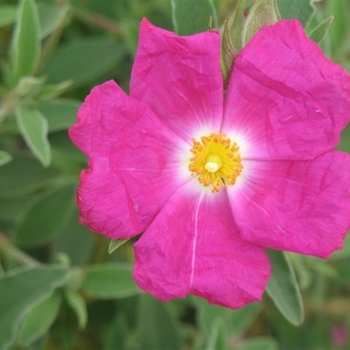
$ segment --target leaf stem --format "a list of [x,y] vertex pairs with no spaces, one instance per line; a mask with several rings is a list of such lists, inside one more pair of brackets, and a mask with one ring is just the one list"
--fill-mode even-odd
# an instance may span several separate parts
[[34,259],[12,244],[8,238],[3,234],[0,233],[0,254],[7,256],[12,258],[18,262],[26,265],[32,267],[36,267],[42,265],[38,261]]
[[73,13],[74,17],[91,25],[105,30],[110,33],[114,35],[121,36],[123,36],[123,31],[122,27],[115,22],[108,18],[102,15],[97,13],[93,13],[75,8],[73,8]]

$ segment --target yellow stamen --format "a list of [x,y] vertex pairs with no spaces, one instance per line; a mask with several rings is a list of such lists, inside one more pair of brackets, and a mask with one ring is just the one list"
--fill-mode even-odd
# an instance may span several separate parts
[[228,185],[234,185],[243,168],[238,146],[223,134],[210,133],[210,135],[201,137],[200,142],[193,139],[193,145],[190,151],[195,156],[190,159],[189,169],[192,173],[194,175],[198,176],[198,181],[205,186],[211,185],[213,193],[217,192],[222,188],[227,188]]

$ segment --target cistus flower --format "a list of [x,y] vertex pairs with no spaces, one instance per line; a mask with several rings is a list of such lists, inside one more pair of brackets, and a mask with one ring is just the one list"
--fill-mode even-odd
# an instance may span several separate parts
[[333,149],[340,142],[340,134],[350,120],[350,79],[345,70],[325,57],[317,44],[308,39],[298,21],[280,21],[273,25],[262,28],[237,56],[225,95],[220,67],[220,35],[215,32],[207,32],[185,37],[157,28],[144,19],[141,24],[139,43],[131,78],[130,97],[113,80],[93,88],[78,112],[78,122],[69,129],[70,138],[88,157],[89,169],[82,172],[77,197],[81,222],[91,229],[112,239],[128,238],[143,233],[134,246],[136,261],[133,276],[140,287],[162,300],[194,294],[220,305],[235,308],[260,299],[270,275],[270,266],[265,247],[324,257],[339,249],[350,226],[350,155]]

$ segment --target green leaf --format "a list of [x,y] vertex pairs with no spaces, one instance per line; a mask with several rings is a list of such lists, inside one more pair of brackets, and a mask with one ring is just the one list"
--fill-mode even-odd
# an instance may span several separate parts
[[28,205],[32,200],[32,196],[25,195],[23,196],[17,196],[12,198],[8,198],[4,199],[0,198],[0,220],[8,224],[12,227],[20,220]]
[[11,56],[15,80],[17,81],[20,77],[33,74],[38,63],[41,49],[40,38],[40,28],[38,12],[36,4],[34,0],[22,0],[20,3],[18,16],[13,36]]
[[52,132],[56,131],[65,130],[69,128],[72,124],[76,122],[77,115],[77,111],[82,102],[72,99],[63,98],[59,98],[49,101],[41,102],[38,107],[41,112],[46,118],[48,122],[49,131]]
[[128,241],[130,239],[118,239],[116,240],[111,240],[109,244],[108,251],[109,254],[111,254],[122,245]]
[[334,280],[338,277],[338,273],[337,268],[330,264],[328,260],[322,260],[318,258],[312,257],[308,257],[310,266],[317,274],[317,275],[322,276],[328,277]]
[[215,341],[223,337],[225,332],[231,336],[238,336],[247,330],[251,325],[261,310],[261,304],[256,303],[247,305],[244,308],[233,310],[210,304],[204,299],[196,297],[192,297],[191,299],[196,307],[197,321],[203,334],[202,345],[203,348],[218,348],[213,345]]
[[55,255],[59,253],[63,253],[69,258],[71,266],[82,266],[87,263],[93,248],[94,238],[94,234],[90,231],[83,225],[79,224],[78,217],[78,210],[76,206],[73,207],[73,213],[66,226],[62,228],[61,233],[55,240],[52,245],[52,254]]
[[0,281],[0,312],[0,349],[5,349],[11,346],[15,340],[21,323],[25,316],[33,307],[46,298],[48,298],[57,287],[61,286],[66,282],[68,275],[68,271],[62,267],[52,266],[50,267],[41,267],[29,269],[21,269],[5,276],[1,276]]
[[350,233],[349,231],[345,238],[344,242],[343,249],[337,251],[333,253],[329,260],[337,260],[346,258],[350,257]]
[[53,323],[57,316],[61,302],[61,298],[59,294],[53,293],[46,299],[42,301],[36,305],[29,311],[20,327],[20,331],[19,340],[21,344],[27,346],[45,334],[49,329]]
[[315,12],[315,8],[313,5],[314,0],[277,0],[279,11],[283,19],[299,19],[299,20],[305,28],[310,21]]
[[237,335],[242,334],[252,325],[254,321],[262,310],[262,305],[259,303],[255,303],[253,304],[249,304],[240,309],[233,310],[230,319],[230,323],[232,326],[230,330],[231,334]]
[[238,349],[241,350],[278,350],[278,345],[275,339],[268,337],[255,337],[246,340],[241,344],[239,345]]
[[4,151],[0,151],[0,166],[4,165],[4,164],[8,163],[12,160],[12,156],[8,153]]
[[[102,349],[111,349],[109,350],[116,349],[130,349],[127,345],[128,340],[129,336],[129,327],[127,319],[128,314],[122,310],[116,313],[113,321],[109,323],[107,331],[103,339]],[[125,303],[123,300],[123,306]]]
[[55,167],[65,173],[69,176],[73,176],[76,180],[78,178],[82,168],[87,168],[86,157],[72,142],[69,137],[67,131],[62,132],[56,132],[50,135],[50,143],[53,157],[52,162]]
[[297,254],[289,254],[289,259],[294,269],[300,289],[303,290],[310,288],[312,282],[315,275],[313,270],[308,266],[308,257],[303,255]]
[[58,235],[65,226],[72,215],[74,205],[75,189],[75,184],[69,184],[52,191],[37,200],[28,210],[19,224],[15,240],[18,245],[29,247],[35,247],[46,243]]
[[320,43],[324,38],[328,31],[329,30],[334,18],[335,17],[331,16],[325,20],[312,30],[309,35],[309,38],[317,43]]
[[276,0],[262,0],[256,2],[250,11],[247,19],[244,25],[243,32],[243,47],[263,26],[271,25],[277,22],[281,17],[277,7]]
[[17,8],[16,6],[6,5],[1,5],[0,8],[0,28],[13,23],[16,19],[17,13]]
[[[228,329],[223,329],[225,324],[228,325],[230,322],[230,318],[232,310],[227,309],[219,306],[208,304],[206,300],[200,298],[194,297],[193,300],[196,306],[197,312],[198,322],[202,331],[202,348],[217,348],[215,343],[220,339],[225,338],[225,335],[221,333],[228,333]],[[226,342],[222,348],[227,348],[228,344]]]
[[69,4],[64,2],[62,3],[52,4],[48,4],[38,3],[38,9],[40,25],[40,35],[41,39],[42,39],[54,32],[61,24],[64,20],[66,18],[67,14],[70,9]]
[[132,265],[123,263],[107,263],[93,266],[86,268],[85,273],[86,273],[84,282],[83,280],[82,291],[87,295],[101,299],[123,298],[134,295],[139,294],[140,292],[132,277]]
[[212,322],[212,324],[209,335],[207,333],[206,349],[227,349],[229,348],[230,340],[230,336],[228,333],[228,329],[227,325],[224,321],[223,319],[217,318]]
[[47,75],[52,83],[59,83],[63,81],[70,80],[73,82],[70,88],[76,88],[87,83],[112,69],[122,57],[124,51],[120,42],[110,38],[100,37],[93,37],[95,38],[80,39],[70,43],[61,45],[57,50],[55,54],[43,70],[43,74]]
[[50,145],[47,138],[48,130],[48,122],[39,110],[19,108],[16,112],[16,120],[20,131],[22,135],[25,140],[27,145],[33,153],[39,160],[43,166],[48,167],[51,161]]
[[44,86],[40,93],[38,97],[38,100],[43,101],[52,100],[61,95],[69,89],[73,82],[69,81],[64,81],[64,82],[57,84],[48,84]]
[[224,28],[222,36],[221,45],[221,66],[225,88],[227,87],[233,66],[237,53],[232,43],[231,38],[231,30],[228,18],[224,23]]
[[87,310],[85,302],[81,295],[75,291],[66,288],[65,293],[66,299],[71,308],[73,309],[77,317],[78,321],[79,329],[84,329],[86,326],[88,318]]
[[142,294],[139,298],[138,334],[140,342],[140,349],[150,350],[151,349],[182,349],[181,339],[180,335],[179,326],[175,317],[174,311],[171,307],[171,303],[162,302],[147,294]]
[[269,249],[268,253],[272,266],[272,274],[266,290],[269,295],[281,313],[288,321],[294,325],[301,325],[304,319],[304,310],[300,292],[293,268],[287,257],[283,252],[270,250]]
[[200,0],[196,1],[180,0],[171,0],[173,17],[173,22],[176,33],[180,35],[190,35],[196,33],[207,31],[208,27],[211,17],[215,28],[217,25],[217,20],[216,11],[212,0]]
[[337,269],[338,275],[337,283],[338,282],[340,282],[340,284],[345,284],[347,287],[350,283],[350,274],[349,263],[349,259],[341,259],[337,261],[335,265]]
[[341,142],[337,149],[342,150],[346,152],[350,152],[350,124],[348,124],[346,128],[345,128],[341,134]]
[[29,76],[25,76],[20,78],[15,90],[18,96],[22,98],[24,97],[27,98],[32,98],[37,96],[43,88],[45,83],[45,77],[40,77],[40,78]]
[[[325,7],[325,13],[330,16],[334,16],[335,20],[332,25],[329,31],[330,35],[330,41],[332,49],[332,57],[336,57],[343,50],[345,45],[349,42],[348,39],[348,35],[350,16],[350,5],[348,0],[338,0],[336,1],[327,1],[324,3]],[[349,61],[346,57],[345,62]]]
[[58,177],[59,173],[52,168],[48,169],[38,166],[38,162],[29,157],[23,156],[14,156],[11,162],[0,167],[0,198],[7,198],[25,194],[43,187],[54,181]]

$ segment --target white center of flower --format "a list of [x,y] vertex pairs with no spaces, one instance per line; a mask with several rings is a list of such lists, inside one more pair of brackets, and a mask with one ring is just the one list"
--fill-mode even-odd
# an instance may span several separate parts
[[218,164],[215,162],[210,161],[205,164],[205,168],[207,171],[211,173],[215,173],[219,168],[219,164]]

